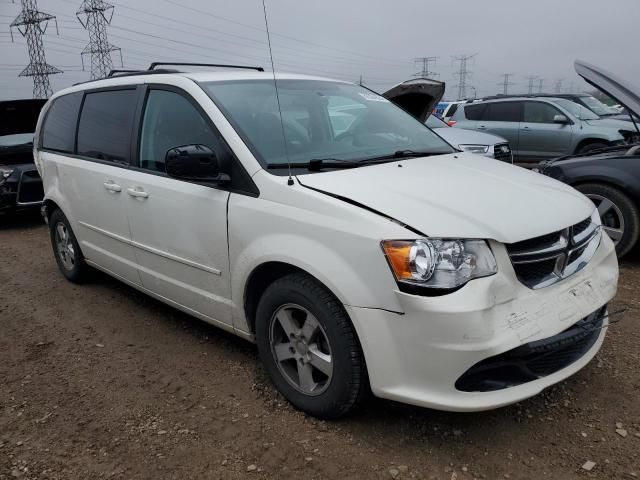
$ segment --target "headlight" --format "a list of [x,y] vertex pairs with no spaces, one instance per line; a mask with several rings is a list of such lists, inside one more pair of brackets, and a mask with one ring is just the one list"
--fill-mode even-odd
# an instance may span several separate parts
[[489,146],[487,145],[459,145],[460,150],[478,154],[485,154],[489,151]]
[[415,240],[387,240],[382,242],[382,248],[397,281],[401,283],[440,289],[450,289],[463,285],[473,278],[485,277],[497,273],[497,267],[495,258],[485,240],[438,239],[434,237]]
[[0,183],[1,183],[13,173],[14,169],[4,168],[6,167],[0,167]]

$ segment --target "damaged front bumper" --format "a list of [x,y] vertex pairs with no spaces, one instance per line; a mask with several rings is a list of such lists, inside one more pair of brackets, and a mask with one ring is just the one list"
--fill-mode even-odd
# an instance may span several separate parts
[[[491,277],[473,280],[463,288],[448,295],[437,297],[423,297],[396,292],[403,309],[402,313],[346,306],[362,343],[373,393],[377,396],[435,409],[455,411],[475,411],[495,408],[523,400],[568,377],[586,365],[601,347],[607,330],[606,305],[615,296],[618,277],[618,265],[613,244],[606,234],[592,259],[584,269],[557,284],[533,291],[520,283],[516,277],[504,246],[495,242],[491,245],[499,266],[499,273]],[[582,335],[573,330],[582,327],[589,329]],[[548,355],[536,356],[546,348]]]

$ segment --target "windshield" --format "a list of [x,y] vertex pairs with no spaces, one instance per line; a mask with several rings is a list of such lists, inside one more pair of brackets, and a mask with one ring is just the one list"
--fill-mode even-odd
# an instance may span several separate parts
[[0,147],[10,147],[20,145],[28,144],[33,142],[34,133],[21,133],[19,134],[15,134],[0,136]]
[[553,102],[565,109],[575,117],[581,120],[596,120],[600,118],[600,117],[585,107],[573,101],[565,99],[554,99]]
[[429,128],[440,128],[446,127],[450,126],[446,124],[443,120],[432,114],[427,119],[425,123]]
[[240,81],[206,82],[201,85],[222,111],[263,166],[269,165],[305,162],[315,159],[334,159],[356,161],[394,154],[401,149],[434,154],[453,153],[452,147],[414,118],[384,98],[359,86],[328,81],[304,80],[278,80],[278,90],[284,128],[284,140],[273,80],[244,80]]
[[591,111],[600,116],[606,116],[615,115],[619,113],[612,108],[607,106],[596,98],[592,96],[583,96],[579,98]]

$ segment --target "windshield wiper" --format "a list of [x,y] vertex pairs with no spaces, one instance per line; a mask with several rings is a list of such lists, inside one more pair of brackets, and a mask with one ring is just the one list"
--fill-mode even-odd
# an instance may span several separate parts
[[429,156],[445,154],[447,152],[431,152],[408,150],[398,150],[392,154],[370,158],[360,161],[360,164],[371,162],[376,162],[384,160],[391,160],[410,158],[425,157]]
[[321,158],[319,159],[313,159],[308,162],[280,163],[271,163],[267,164],[267,168],[270,169],[306,168],[310,171],[318,171],[324,168],[354,168],[362,165],[361,163],[348,160],[333,158]]

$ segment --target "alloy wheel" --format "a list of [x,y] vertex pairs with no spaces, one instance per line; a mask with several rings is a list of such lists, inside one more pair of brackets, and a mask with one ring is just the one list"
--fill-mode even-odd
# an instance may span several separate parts
[[333,372],[333,359],[327,335],[315,316],[303,307],[295,304],[287,304],[278,308],[273,315],[270,324],[270,344],[273,357],[280,372],[283,376],[295,389],[304,394],[314,396],[323,393],[329,386]]
[[55,240],[57,252],[61,262],[66,270],[72,271],[75,265],[75,252],[73,244],[71,240],[69,231],[65,224],[61,222],[58,222],[55,227]]
[[623,237],[625,229],[625,224],[624,217],[621,210],[616,204],[606,197],[597,194],[587,193],[586,196],[596,205],[602,224],[603,229],[609,236],[616,246]]

